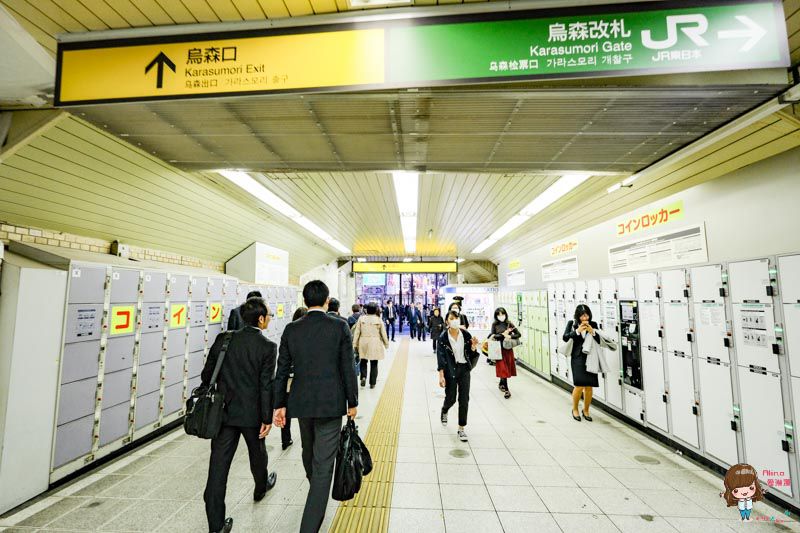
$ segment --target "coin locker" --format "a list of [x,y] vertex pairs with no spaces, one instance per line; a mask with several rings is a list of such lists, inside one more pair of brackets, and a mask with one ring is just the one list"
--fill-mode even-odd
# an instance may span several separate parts
[[[600,280],[588,280],[586,283],[586,301],[595,316],[595,320],[603,331],[608,335],[616,337],[616,330],[609,331],[604,329],[603,310]],[[593,396],[604,402],[606,398],[606,380],[612,378],[617,380],[617,375],[613,375],[609,378],[609,372],[598,375],[598,387],[593,391]],[[604,351],[604,357],[608,363],[608,354]]]
[[640,334],[643,374],[644,400],[647,423],[668,432],[667,397],[665,386],[664,359],[662,344],[662,335],[658,278],[657,273],[642,273],[637,276],[637,289],[639,296]]
[[727,333],[725,302],[726,289],[723,282],[721,265],[708,265],[690,269],[692,303],[694,315],[694,328],[696,332],[696,346],[698,362],[698,393],[702,412],[699,419],[705,452],[729,466],[737,463],[737,441],[738,417],[733,408],[733,393],[730,358],[730,338]]
[[672,435],[695,447],[699,446],[698,424],[699,408],[695,393],[694,374],[694,365],[692,348],[693,332],[690,325],[689,308],[689,299],[690,291],[687,282],[687,272],[682,269],[661,272],[661,283],[663,294],[663,305],[665,340],[665,349],[667,364],[670,418]]
[[[604,348],[604,352],[609,371],[606,375],[605,384],[605,396],[608,403],[618,409],[622,409],[622,394],[621,349],[614,351]],[[602,304],[602,323],[598,323],[602,329],[608,332],[614,332],[619,339],[619,314],[617,304],[616,281],[612,278],[607,278],[600,281]]]

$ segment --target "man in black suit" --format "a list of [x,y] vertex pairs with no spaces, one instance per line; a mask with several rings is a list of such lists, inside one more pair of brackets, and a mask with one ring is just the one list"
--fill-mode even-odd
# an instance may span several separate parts
[[[227,330],[234,331],[241,329],[245,325],[242,319],[241,312],[242,308],[244,304],[241,306],[237,307],[232,310],[229,316]],[[258,291],[252,291],[247,294],[246,300],[249,300],[251,298],[262,298],[262,294]]]
[[[268,459],[264,441],[271,428],[273,409],[273,377],[276,365],[277,345],[263,336],[261,331],[267,328],[271,315],[264,301],[259,298],[250,298],[240,308],[244,327],[234,333],[229,343],[217,380],[218,388],[225,396],[225,417],[219,433],[211,442],[211,452],[208,476],[204,498],[210,532],[229,532],[232,528],[232,518],[225,518],[225,497],[228,474],[240,437],[244,437],[248,449],[251,471],[255,482],[254,501],[261,501],[269,490],[276,485],[276,473],[268,474]],[[209,354],[201,376],[202,382],[207,385],[211,380],[226,333],[217,336]]]
[[[387,335],[391,329],[390,335],[391,337],[391,341],[395,341],[395,322],[398,315],[397,310],[394,305],[392,300],[389,299],[386,306],[383,310],[382,316],[387,328]],[[402,324],[401,326],[401,334],[402,332]]]
[[[317,533],[323,521],[329,497],[343,415],[355,418],[358,404],[356,375],[353,371],[353,351],[351,334],[346,322],[326,314],[330,291],[322,281],[316,280],[308,283],[303,290],[303,297],[308,310],[307,315],[296,321],[286,325],[281,339],[275,389],[275,404],[274,422],[277,427],[282,427],[287,417],[299,419],[302,442],[302,459],[310,485],[300,529],[301,533]],[[287,393],[287,382],[292,366],[294,374],[291,390]]]
[[327,309],[327,314],[332,316],[345,322],[348,320],[339,313],[340,308],[340,301],[335,298],[330,298],[329,303]]

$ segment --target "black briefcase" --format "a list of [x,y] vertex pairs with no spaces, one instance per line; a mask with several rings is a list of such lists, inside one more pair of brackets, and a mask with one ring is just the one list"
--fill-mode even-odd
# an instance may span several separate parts
[[223,343],[210,383],[206,385],[201,385],[193,390],[186,403],[186,414],[184,420],[184,429],[187,434],[205,439],[212,439],[216,437],[222,425],[224,416],[224,394],[217,387],[217,379],[233,332],[229,331],[225,335]]

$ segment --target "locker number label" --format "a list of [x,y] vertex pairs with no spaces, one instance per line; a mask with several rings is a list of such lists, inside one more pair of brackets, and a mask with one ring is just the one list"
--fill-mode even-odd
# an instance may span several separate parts
[[113,335],[129,334],[134,332],[135,322],[135,306],[129,305],[123,306],[113,306],[111,310],[111,327],[110,334]]
[[178,328],[185,327],[187,322],[187,304],[172,304],[170,311],[170,328],[173,329]]
[[218,302],[209,304],[209,323],[220,323],[222,319],[222,304]]

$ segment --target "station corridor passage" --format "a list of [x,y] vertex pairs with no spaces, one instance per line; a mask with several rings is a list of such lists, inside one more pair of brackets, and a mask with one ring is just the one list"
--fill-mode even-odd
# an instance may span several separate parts
[[[361,388],[358,423],[362,437],[367,433],[381,396],[397,405],[402,400],[388,527],[389,532],[526,532],[547,533],[664,532],[800,531],[800,524],[767,502],[756,502],[752,522],[742,523],[736,508],[726,508],[720,496],[722,478],[596,409],[593,423],[572,421],[568,393],[522,369],[509,383],[513,398],[504,400],[498,389],[493,369],[482,360],[473,373],[467,444],[456,439],[455,407],[451,412],[451,424],[444,429],[438,420],[443,394],[436,381],[436,362],[429,342],[402,339],[391,347],[375,389]],[[178,429],[48,494],[28,506],[0,517],[0,531],[17,533],[37,531],[135,531],[198,532],[207,531],[202,496],[208,464],[209,442],[184,435],[182,429]],[[228,484],[227,505],[236,532],[297,532],[308,487],[301,462],[299,430],[293,427],[295,445],[281,452],[279,431],[273,430],[267,439],[271,469],[278,473],[278,485],[261,503],[254,503],[245,446],[240,444]],[[383,390],[407,352],[404,387]],[[323,531],[334,524],[339,502],[330,501]],[[357,531],[340,523],[338,531]],[[382,531],[378,520],[370,531]]]

